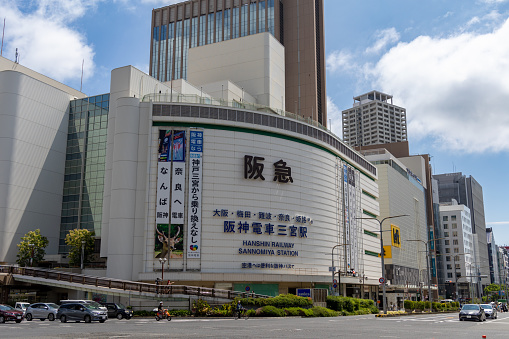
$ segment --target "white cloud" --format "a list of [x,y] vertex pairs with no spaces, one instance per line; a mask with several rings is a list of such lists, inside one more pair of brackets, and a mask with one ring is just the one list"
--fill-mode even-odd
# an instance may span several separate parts
[[509,1],[507,0],[482,0],[480,1],[488,4],[498,4],[503,3]]
[[359,66],[353,61],[352,55],[348,52],[344,51],[334,51],[328,55],[326,60],[327,70],[331,72],[346,71],[354,69]]
[[497,222],[486,222],[487,227],[488,226],[495,225],[508,225],[509,227],[509,221],[501,221]]
[[400,35],[394,27],[383,30],[377,31],[375,34],[376,42],[371,47],[367,48],[365,52],[369,54],[376,54],[380,52],[388,46],[388,45],[396,43],[400,39]]
[[327,116],[330,121],[330,124],[328,121],[328,128],[337,136],[341,138],[342,138],[342,113],[340,109],[336,105],[331,97],[327,96]]
[[484,34],[464,33],[445,38],[436,38],[421,36],[408,43],[400,43],[383,56],[371,71],[370,75],[374,77],[373,87],[394,95],[395,104],[407,108],[408,134],[410,139],[432,137],[438,147],[463,152],[496,152],[509,150],[509,116],[506,105],[509,101],[509,26],[508,19],[503,25],[490,33]]
[[62,0],[41,0],[29,2],[24,2],[9,0],[0,0],[0,11],[2,18],[6,18],[6,24],[3,56],[12,60],[15,60],[15,50],[18,49],[20,64],[62,82],[81,78],[81,67],[84,59],[85,78],[91,77],[94,73],[95,65],[93,60],[94,54],[93,47],[87,44],[85,36],[69,26],[75,20],[83,16],[87,10],[95,6],[98,1]]

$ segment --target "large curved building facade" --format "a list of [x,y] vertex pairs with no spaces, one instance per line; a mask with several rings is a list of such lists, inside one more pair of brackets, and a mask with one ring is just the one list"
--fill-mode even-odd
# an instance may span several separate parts
[[[211,101],[191,100],[183,96],[143,95],[143,88],[153,88],[152,79],[131,67],[113,70],[108,132],[101,254],[108,258],[107,276],[151,282],[160,276],[163,268],[167,278],[180,284],[237,289],[247,288],[270,294],[284,293],[300,287],[329,287],[332,283],[332,271],[340,271],[341,288],[352,288],[347,294],[360,295],[361,284],[367,294],[374,296],[380,274],[378,222],[367,219],[378,215],[376,168],[328,131],[295,118],[251,109],[237,103],[235,108],[223,103],[218,106]],[[119,90],[115,90],[117,77],[122,80]]]

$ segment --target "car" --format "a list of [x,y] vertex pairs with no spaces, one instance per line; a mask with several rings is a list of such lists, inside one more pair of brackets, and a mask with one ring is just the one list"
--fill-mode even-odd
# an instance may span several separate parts
[[23,319],[23,312],[20,310],[16,309],[9,305],[1,304],[0,305],[0,323],[4,323],[7,321],[15,321],[16,323],[20,323]]
[[19,310],[23,312],[23,316],[25,316],[27,307],[29,307],[30,303],[26,302],[16,302],[14,308]]
[[123,304],[119,303],[103,303],[101,304],[107,308],[108,318],[117,318],[118,320],[125,319],[129,320],[133,315],[133,311],[131,310],[126,309],[126,308]]
[[77,303],[93,305],[93,306],[97,307],[102,310],[107,311],[107,308],[104,306],[95,301],[91,300],[61,300],[60,302],[61,304],[68,303]]
[[486,315],[483,308],[478,304],[465,304],[460,311],[459,316],[459,321],[468,320],[486,321]]
[[492,319],[497,319],[498,315],[496,306],[489,304],[481,304],[481,306],[484,310],[486,317],[490,317]]
[[57,312],[57,317],[60,321],[64,323],[68,321],[74,321],[78,322],[83,321],[87,323],[94,321],[98,321],[103,324],[107,319],[107,312],[95,306],[96,305],[77,303],[63,303],[59,308]]
[[39,319],[43,321],[47,319],[53,322],[56,318],[57,312],[59,308],[58,304],[50,303],[34,303],[29,306],[26,310],[25,317],[27,321],[31,321],[33,319]]

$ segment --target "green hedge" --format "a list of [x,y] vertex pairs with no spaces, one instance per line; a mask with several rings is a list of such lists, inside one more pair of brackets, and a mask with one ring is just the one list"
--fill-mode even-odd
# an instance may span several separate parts
[[308,308],[312,307],[313,303],[311,298],[307,297],[301,297],[291,294],[282,295],[284,294],[271,298],[236,298],[234,302],[236,304],[239,299],[243,306],[249,308],[257,308],[267,306],[273,306],[279,308],[288,308],[295,307]]
[[344,315],[355,314],[367,314],[371,313],[375,314],[379,312],[373,300],[367,299],[361,299],[349,297],[333,296],[327,296],[327,308],[339,312]]
[[405,310],[411,310],[415,309],[415,302],[411,300],[404,300],[404,306]]

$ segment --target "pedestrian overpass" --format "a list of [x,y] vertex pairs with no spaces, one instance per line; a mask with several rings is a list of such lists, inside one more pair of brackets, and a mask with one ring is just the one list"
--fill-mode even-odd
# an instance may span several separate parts
[[0,265],[0,285],[7,286],[12,285],[16,282],[21,282],[95,293],[105,294],[104,295],[155,300],[168,300],[176,298],[189,299],[202,299],[210,303],[226,303],[231,301],[237,297],[268,297],[268,296],[249,293],[218,289],[193,286],[177,285],[160,285],[101,277],[72,273],[56,270],[40,268],[26,267],[19,267],[8,265]]

